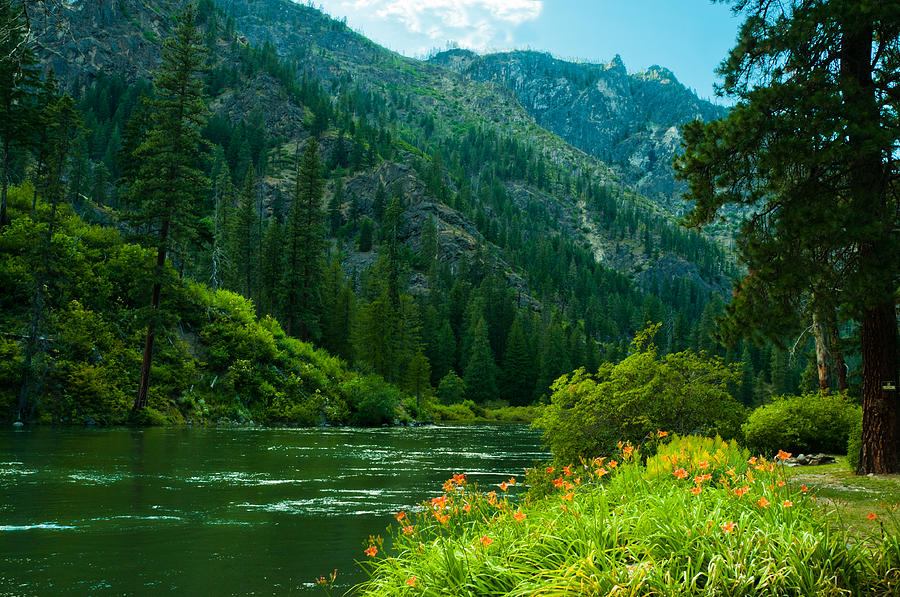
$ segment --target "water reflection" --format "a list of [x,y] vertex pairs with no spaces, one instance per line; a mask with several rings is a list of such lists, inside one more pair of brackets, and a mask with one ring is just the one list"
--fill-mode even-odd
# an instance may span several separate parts
[[442,481],[460,471],[481,484],[498,483],[544,457],[537,435],[525,426],[475,426],[359,430],[161,429],[139,430],[56,430],[0,431],[0,595],[78,595],[159,594],[276,595],[315,592],[314,578],[338,567],[343,588],[362,579],[355,563],[369,534],[383,533],[395,512],[439,494]]

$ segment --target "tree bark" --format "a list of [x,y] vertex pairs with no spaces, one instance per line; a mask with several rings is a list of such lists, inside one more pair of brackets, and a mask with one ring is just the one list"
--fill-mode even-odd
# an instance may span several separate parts
[[864,312],[861,330],[863,369],[862,383],[863,405],[863,430],[860,459],[857,474],[897,472],[900,441],[900,428],[898,424],[898,347],[897,321],[894,302],[887,302]]
[[837,321],[833,310],[831,310],[827,322],[827,326],[829,337],[829,347],[832,359],[833,369],[836,374],[839,391],[844,392],[848,391],[848,384],[847,369],[841,344],[841,340]]
[[830,389],[830,374],[828,365],[826,344],[824,327],[817,313],[813,313],[813,333],[815,342],[816,362],[819,388],[820,392],[827,393]]
[[148,405],[148,394],[150,377],[152,365],[152,356],[155,340],[155,317],[159,309],[161,293],[161,278],[163,274],[167,251],[167,240],[169,228],[169,219],[164,219],[161,229],[154,283],[151,298],[151,317],[147,329],[143,354],[138,392],[132,411],[136,413]]

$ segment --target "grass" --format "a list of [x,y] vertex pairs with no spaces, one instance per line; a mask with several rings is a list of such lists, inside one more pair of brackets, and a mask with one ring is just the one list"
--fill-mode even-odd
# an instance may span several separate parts
[[[796,484],[804,484],[815,490],[821,508],[827,512],[835,523],[848,527],[848,531],[864,534],[880,531],[886,512],[900,503],[900,475],[857,476],[850,468],[844,456],[836,456],[837,462],[827,465],[787,469],[787,473]],[[867,517],[873,512],[878,517],[873,520]]]
[[737,446],[712,438],[677,437],[666,443],[643,466],[637,449],[625,444],[614,459],[600,458],[565,467],[550,466],[530,471],[526,477],[527,493],[521,491],[522,480],[505,482],[495,487],[479,488],[458,474],[444,484],[445,494],[424,504],[415,513],[399,513],[392,546],[386,551],[382,538],[372,537],[365,560],[371,577],[357,589],[364,595],[480,596],[485,595],[720,595],[724,596],[839,595],[896,595],[900,589],[900,544],[897,518],[889,507],[879,514],[877,532],[834,523],[834,513],[820,507],[825,497],[809,490],[800,474],[775,462],[754,458]]

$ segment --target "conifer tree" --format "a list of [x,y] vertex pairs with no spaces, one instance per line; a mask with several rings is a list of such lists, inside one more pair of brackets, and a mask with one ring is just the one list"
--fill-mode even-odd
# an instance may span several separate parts
[[501,397],[514,405],[522,405],[529,404],[532,400],[535,387],[534,370],[534,358],[530,351],[523,332],[519,317],[516,317],[511,325],[506,343],[506,350],[504,355],[500,391]]
[[15,0],[0,0],[0,230],[8,223],[7,208],[7,198],[12,157],[15,150],[27,148],[31,142],[31,135],[38,116],[35,96],[40,86],[40,75],[25,21],[23,3]]
[[151,242],[157,247],[157,255],[138,393],[134,406],[135,412],[147,406],[152,358],[156,332],[161,323],[158,315],[163,287],[165,262],[172,246],[189,239],[193,233],[192,229],[207,181],[200,168],[202,156],[200,131],[205,123],[207,112],[203,96],[203,82],[201,77],[204,61],[204,52],[200,35],[195,26],[193,8],[189,6],[179,17],[175,34],[164,42],[160,70],[154,75],[155,97],[147,103],[150,107],[150,124],[145,138],[135,151],[135,161],[139,164],[128,188],[131,205],[139,210],[131,217],[135,224],[152,232]]
[[497,377],[497,369],[494,357],[489,342],[487,325],[483,317],[478,320],[474,328],[471,352],[465,372],[464,378],[467,390],[467,397],[475,402],[480,403],[498,398]]
[[684,127],[685,153],[675,163],[680,176],[688,181],[694,206],[687,223],[697,225],[711,221],[723,205],[736,202],[758,207],[740,232],[739,253],[749,272],[736,288],[723,325],[723,334],[732,337],[745,332],[771,338],[795,333],[805,308],[820,314],[835,298],[860,325],[862,355],[863,433],[858,473],[888,473],[900,470],[900,402],[897,391],[900,362],[900,336],[897,329],[896,290],[900,284],[900,214],[897,194],[900,164],[895,158],[900,129],[896,114],[896,76],[900,46],[900,20],[896,3],[849,0],[793,0],[777,3],[761,0],[735,0],[735,10],[747,14],[737,44],[719,70],[724,77],[723,91],[737,100],[726,119],[705,124],[696,122]]
[[333,194],[328,203],[328,216],[331,236],[336,236],[340,228],[343,224],[343,220],[342,205],[344,201],[344,190],[343,179],[339,178],[335,182]]
[[297,172],[294,203],[290,212],[286,228],[286,253],[280,310],[284,319],[286,332],[307,341],[318,336],[321,310],[320,286],[324,264],[324,213],[322,207],[324,184],[321,173],[322,167],[318,154],[318,143],[312,137],[305,150]]
[[232,219],[232,239],[230,252],[233,260],[237,278],[238,288],[245,297],[252,298],[257,286],[257,278],[259,271],[259,264],[257,258],[257,239],[260,216],[256,208],[256,183],[252,168],[248,168],[241,190],[239,200]]
[[284,227],[276,217],[270,217],[268,221],[263,239],[263,248],[262,261],[260,269],[260,285],[261,289],[260,306],[261,311],[280,315],[277,311],[278,299],[284,261]]

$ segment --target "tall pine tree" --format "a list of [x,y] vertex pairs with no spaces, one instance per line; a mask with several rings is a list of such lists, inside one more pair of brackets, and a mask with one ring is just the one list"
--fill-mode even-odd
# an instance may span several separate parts
[[194,24],[194,9],[190,5],[179,17],[175,34],[164,42],[161,69],[154,75],[155,95],[150,101],[150,125],[144,140],[135,151],[136,173],[128,188],[130,204],[138,209],[131,219],[141,228],[152,231],[148,240],[157,246],[157,257],[150,300],[150,308],[137,397],[134,404],[135,413],[147,406],[152,358],[156,332],[162,322],[159,316],[160,299],[163,289],[165,262],[172,246],[186,243],[194,233],[192,228],[208,182],[201,171],[202,143],[200,132],[206,121],[207,109],[204,102],[202,74],[204,61],[204,50],[201,37]]

